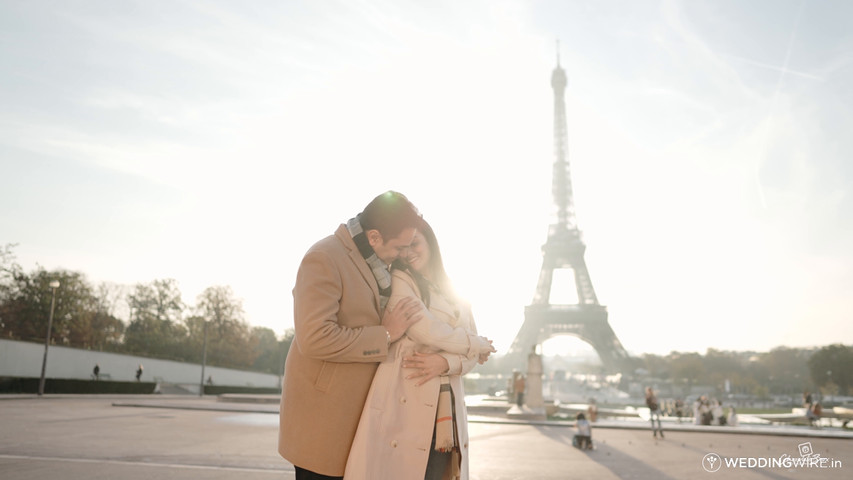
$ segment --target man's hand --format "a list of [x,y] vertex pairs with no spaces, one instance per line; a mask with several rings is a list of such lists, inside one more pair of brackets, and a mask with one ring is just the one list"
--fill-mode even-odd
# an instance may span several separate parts
[[421,303],[416,299],[412,297],[405,297],[397,303],[393,310],[386,310],[382,320],[382,324],[387,330],[390,336],[390,341],[393,342],[401,338],[408,328],[415,323],[421,318]]
[[446,359],[442,356],[436,353],[424,354],[416,352],[413,356],[405,357],[402,366],[404,368],[414,369],[414,372],[407,376],[406,379],[420,378],[421,380],[415,385],[421,386],[431,379],[439,376],[449,370],[449,365]]

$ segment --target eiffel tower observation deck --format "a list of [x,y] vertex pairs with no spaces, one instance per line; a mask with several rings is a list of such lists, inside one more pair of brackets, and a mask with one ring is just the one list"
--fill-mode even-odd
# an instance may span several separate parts
[[[568,83],[566,74],[558,60],[551,77],[551,83],[554,93],[554,156],[552,190],[556,211],[556,223],[550,225],[546,243],[542,246],[543,260],[536,292],[532,303],[525,308],[525,320],[507,354],[507,362],[514,367],[522,366],[532,348],[550,338],[559,335],[569,335],[574,336],[590,344],[598,354],[606,371],[615,372],[629,368],[629,356],[609,324],[607,308],[599,303],[584,259],[585,247],[575,215],[571,175],[568,154],[568,139],[565,102],[565,91]],[[556,270],[571,271],[576,292],[557,292],[576,294],[577,302],[573,304],[551,303],[554,274]]]

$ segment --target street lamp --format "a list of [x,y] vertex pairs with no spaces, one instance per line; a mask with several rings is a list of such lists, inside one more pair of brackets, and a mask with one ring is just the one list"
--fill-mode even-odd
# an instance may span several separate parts
[[829,393],[829,397],[827,400],[827,402],[831,401],[832,377],[832,371],[828,369],[827,374],[828,379],[827,388],[827,392]]
[[199,396],[202,397],[204,393],[204,379],[206,360],[206,354],[207,332],[207,320],[203,320],[203,352],[201,370],[201,377],[199,391]]
[[48,351],[50,341],[55,302],[55,291],[60,285],[60,281],[54,280],[48,283],[52,290],[52,297],[45,343],[45,347],[42,366],[38,392],[39,396],[43,395],[45,383],[45,375]]

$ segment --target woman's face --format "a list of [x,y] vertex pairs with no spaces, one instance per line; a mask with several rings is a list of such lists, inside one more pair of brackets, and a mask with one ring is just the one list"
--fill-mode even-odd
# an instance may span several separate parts
[[428,275],[426,268],[430,258],[430,250],[425,238],[420,232],[417,232],[409,249],[407,259],[413,269],[424,275]]

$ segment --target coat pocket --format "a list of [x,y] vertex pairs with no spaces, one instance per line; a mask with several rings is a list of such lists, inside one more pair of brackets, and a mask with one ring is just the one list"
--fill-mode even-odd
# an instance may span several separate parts
[[322,365],[315,381],[314,387],[321,392],[327,392],[332,381],[335,371],[337,368],[337,364],[332,362],[323,361]]

